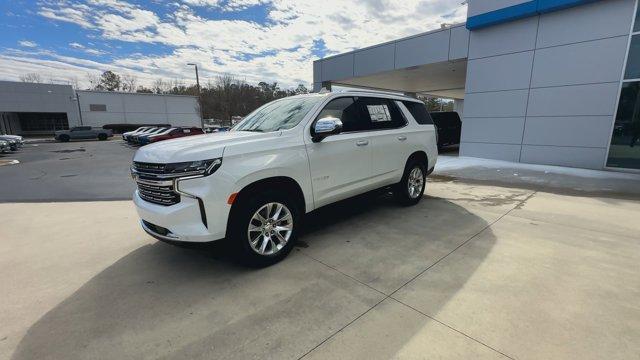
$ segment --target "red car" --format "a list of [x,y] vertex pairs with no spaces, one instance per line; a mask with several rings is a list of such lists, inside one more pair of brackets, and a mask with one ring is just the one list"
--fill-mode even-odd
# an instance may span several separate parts
[[187,128],[178,127],[174,127],[166,130],[166,131],[156,134],[144,137],[139,140],[142,145],[170,139],[178,138],[188,136],[199,135],[204,134],[203,129],[195,127]]

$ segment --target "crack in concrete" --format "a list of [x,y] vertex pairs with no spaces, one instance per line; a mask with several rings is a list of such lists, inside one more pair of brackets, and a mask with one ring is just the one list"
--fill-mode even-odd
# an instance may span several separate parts
[[383,292],[346,273],[311,256],[302,252],[303,255],[347,277],[352,280],[373,290],[386,296],[364,312],[323,340],[315,346],[298,358],[298,360],[302,359],[324,344],[328,341],[336,336],[352,324],[377,307],[387,299],[391,299],[448,328],[487,348],[492,350],[510,359],[514,358],[495,348],[451,326],[446,323],[426,314],[399,300],[393,297],[393,295],[410,283],[422,275],[462,247],[469,243],[478,236],[485,231],[515,210],[520,209],[528,201],[536,195],[538,191],[534,191],[508,211],[473,235],[468,239],[448,253],[443,256],[413,277],[398,288],[389,294]]

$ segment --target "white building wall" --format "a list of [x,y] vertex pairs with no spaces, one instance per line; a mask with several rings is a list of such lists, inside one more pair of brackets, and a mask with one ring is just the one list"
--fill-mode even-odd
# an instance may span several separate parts
[[[549,164],[601,169],[604,165],[631,25],[635,0],[607,0],[472,31],[470,37],[461,155],[481,157],[540,164]],[[472,1],[473,6],[487,6],[501,2]],[[469,12],[487,10],[470,8]]]
[[[83,124],[98,127],[108,124],[168,124],[176,126],[201,126],[200,113],[196,97],[188,96],[164,95],[129,93],[78,91]],[[92,111],[91,105],[106,106],[106,111]]]
[[10,113],[15,112],[21,112],[66,113],[68,118],[69,126],[74,126],[79,125],[79,114],[74,92],[72,87],[68,85],[64,85],[42,84],[0,81],[0,112]]

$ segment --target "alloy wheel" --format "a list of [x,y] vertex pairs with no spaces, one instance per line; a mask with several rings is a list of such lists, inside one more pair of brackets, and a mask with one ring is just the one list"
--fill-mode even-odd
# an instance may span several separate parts
[[288,243],[293,231],[293,218],[290,210],[284,204],[273,202],[263,206],[256,211],[249,222],[247,234],[249,243],[252,249],[260,255],[273,255],[279,252]]
[[422,170],[418,167],[414,167],[411,171],[409,175],[407,183],[408,189],[408,194],[411,199],[415,199],[422,195],[423,188],[424,184],[424,176]]

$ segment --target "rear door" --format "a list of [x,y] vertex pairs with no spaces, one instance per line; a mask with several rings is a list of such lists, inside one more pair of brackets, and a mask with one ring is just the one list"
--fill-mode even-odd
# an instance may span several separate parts
[[383,186],[398,182],[401,178],[403,173],[405,164],[411,150],[407,145],[407,141],[410,134],[407,128],[407,122],[394,100],[383,98],[367,97],[361,99],[362,111],[372,125],[371,137],[372,155],[372,182],[377,186]]

